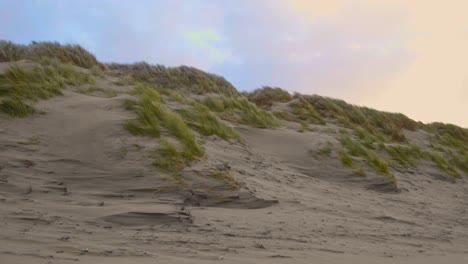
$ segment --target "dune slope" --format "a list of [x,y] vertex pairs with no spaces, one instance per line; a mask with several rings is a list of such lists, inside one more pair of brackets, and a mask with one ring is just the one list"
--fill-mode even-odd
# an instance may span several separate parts
[[[64,86],[63,95],[33,103],[38,113],[21,119],[0,115],[0,257],[2,263],[169,263],[208,263],[221,261],[227,263],[438,263],[465,263],[468,259],[468,186],[465,173],[460,169],[455,169],[461,176],[452,178],[427,156],[421,155],[414,166],[405,167],[390,162],[387,175],[372,166],[365,155],[352,156],[353,168],[347,167],[342,163],[343,135],[356,139],[355,131],[326,116],[324,124],[310,122],[304,130],[296,120],[274,119],[279,124],[266,128],[258,128],[248,122],[240,108],[228,114],[227,105],[220,114],[223,124],[233,128],[243,140],[223,139],[216,135],[205,135],[198,129],[193,130],[197,142],[205,151],[203,156],[187,160],[176,176],[153,165],[160,157],[161,139],[145,136],[134,136],[123,125],[138,116],[125,107],[126,100],[135,100],[134,83],[123,83],[126,77],[108,73],[95,76],[95,84],[71,85]],[[175,113],[190,106],[200,107],[187,99],[202,102],[208,96],[191,91],[181,99],[173,94],[163,94],[164,108]],[[431,147],[433,136],[424,129],[404,130],[405,144],[413,144],[424,150]],[[178,149],[183,147],[168,127],[162,126],[160,134]],[[287,103],[281,101],[270,104],[266,111],[286,111]],[[393,160],[382,148],[372,150],[382,159]],[[35,62],[16,62],[16,66],[33,67]],[[386,141],[384,148],[402,144],[395,141]],[[12,63],[2,63],[0,70],[5,73]],[[385,176],[394,175],[396,185]],[[358,169],[365,171],[365,176],[356,174]],[[76,68],[82,72],[89,74],[88,69]]]

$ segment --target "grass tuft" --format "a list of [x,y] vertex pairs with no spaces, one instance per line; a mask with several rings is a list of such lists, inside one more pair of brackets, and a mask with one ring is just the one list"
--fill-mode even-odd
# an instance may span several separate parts
[[210,170],[207,176],[217,179],[221,179],[224,183],[226,185],[230,187],[232,191],[233,190],[237,190],[240,188],[240,184],[235,179],[232,175],[232,174],[226,171],[219,170],[215,169],[211,169],[213,170]]
[[308,128],[307,124],[303,122],[300,122],[300,126],[297,131],[301,133],[305,132]]
[[340,158],[343,164],[348,167],[353,167],[353,163],[354,163],[352,158],[347,154],[345,153],[347,152],[341,151],[340,154]]
[[430,151],[425,151],[425,155],[433,161],[437,166],[440,170],[446,173],[453,179],[459,178],[461,177],[459,173],[453,165],[448,161],[440,154],[438,152]]
[[182,156],[172,144],[166,140],[161,140],[161,146],[158,151],[158,159],[152,164],[163,170],[177,176],[179,172],[183,170],[184,166],[184,160]]
[[368,176],[367,175],[364,169],[362,168],[358,168],[360,169],[356,169],[354,173],[355,176],[364,177]]
[[338,139],[347,150],[350,155],[354,156],[361,157],[367,160],[371,166],[372,166],[378,171],[383,174],[387,174],[389,170],[386,162],[380,158],[372,151],[368,149],[362,144],[360,142],[351,140],[348,136],[343,135]]

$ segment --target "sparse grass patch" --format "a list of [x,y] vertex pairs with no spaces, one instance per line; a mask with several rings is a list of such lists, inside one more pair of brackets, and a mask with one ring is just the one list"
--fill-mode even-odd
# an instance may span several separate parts
[[307,124],[303,123],[305,122],[300,122],[300,127],[298,128],[298,132],[302,133],[306,131],[308,128]]
[[373,152],[360,143],[361,142],[351,140],[349,137],[342,135],[339,139],[343,146],[347,149],[349,154],[353,156],[361,157],[365,159],[378,171],[383,174],[388,174],[388,166],[386,162],[380,158]]
[[104,68],[97,65],[90,67],[90,71],[92,75],[98,77],[103,77],[101,78],[105,77],[105,73],[103,69]]
[[137,83],[133,78],[129,77],[123,77],[121,78],[117,81],[113,82],[113,84],[120,86],[131,86],[137,84]]
[[29,141],[20,141],[16,142],[17,144],[24,145],[37,145],[41,143],[41,142],[39,137],[35,136],[36,137],[32,137],[27,140]]
[[92,87],[88,89],[78,89],[77,92],[82,94],[91,95],[97,93],[102,93],[105,97],[109,98],[116,97],[119,93],[119,92],[113,89],[96,87]]
[[357,176],[362,177],[366,177],[367,175],[364,169],[363,168],[359,168],[355,170],[354,175]]
[[170,175],[168,178],[166,175],[167,180],[169,180],[170,184],[160,187],[154,189],[155,194],[156,193],[167,193],[176,191],[181,189],[190,190],[192,189],[192,186],[186,181],[177,175]]
[[210,169],[207,175],[208,176],[217,179],[221,179],[224,183],[225,185],[229,186],[232,190],[236,190],[240,188],[240,184],[235,179],[232,175],[232,174],[226,171],[219,170],[215,169]]
[[273,112],[273,114],[276,118],[291,122],[296,120],[292,115],[287,112]]
[[460,175],[454,166],[441,155],[439,153],[432,151],[425,151],[425,155],[429,158],[437,165],[440,170],[446,173],[453,179],[459,178],[461,176]]
[[353,163],[354,163],[352,158],[347,154],[345,153],[347,152],[341,151],[340,154],[340,159],[345,166],[353,168],[351,167],[353,167]]
[[397,180],[395,175],[391,174],[385,174],[382,176],[391,182],[389,183],[391,183],[395,186],[397,186]]
[[121,155],[122,159],[126,159],[128,155],[128,147],[125,146],[121,148]]
[[452,163],[462,171],[467,174],[468,174],[468,153],[465,153],[457,154],[452,151],[448,154],[450,154]]
[[368,152],[366,157],[368,161],[370,161],[373,166],[381,173],[384,174],[388,174],[389,171],[387,163],[376,155],[375,153],[369,152]]
[[321,148],[316,151],[314,155],[316,158],[319,157],[330,157],[332,153],[332,151],[331,144],[326,144],[328,145]]

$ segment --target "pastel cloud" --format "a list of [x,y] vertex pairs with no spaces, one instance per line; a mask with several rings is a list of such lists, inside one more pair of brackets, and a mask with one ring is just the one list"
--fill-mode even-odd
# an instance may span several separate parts
[[197,50],[202,52],[203,55],[208,57],[215,62],[220,63],[226,60],[230,55],[229,51],[221,49],[223,48],[218,45],[222,43],[221,37],[212,29],[204,30],[188,31],[183,34],[184,38],[191,46]]
[[122,1],[102,0],[64,1],[44,0],[38,1],[0,0],[0,38],[26,43],[35,40],[53,40],[69,43],[79,43],[92,51],[103,61],[133,62],[142,60],[171,66],[185,64],[201,68],[224,76],[241,90],[251,90],[264,85],[280,86],[288,90],[331,96],[388,111],[402,112],[417,120],[451,122],[468,127],[468,21],[465,14],[468,9],[468,2],[463,0],[440,1],[366,0],[304,0],[170,1],[160,0]]

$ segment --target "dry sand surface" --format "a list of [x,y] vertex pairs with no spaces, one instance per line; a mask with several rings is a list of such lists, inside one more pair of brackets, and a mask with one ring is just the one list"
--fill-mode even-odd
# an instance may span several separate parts
[[[232,143],[213,137],[204,137],[199,139],[206,149],[208,158],[186,168],[181,176],[193,185],[193,191],[171,190],[170,182],[149,170],[154,140],[132,136],[122,128],[122,123],[133,116],[120,105],[126,96],[103,98],[66,91],[64,96],[41,102],[37,107],[48,114],[21,119],[0,118],[0,263],[246,263],[468,263],[468,186],[463,178],[455,183],[443,179],[432,164],[422,164],[418,170],[410,173],[396,173],[400,189],[397,193],[377,176],[371,174],[365,179],[353,176],[351,171],[343,167],[338,159],[316,160],[309,153],[325,142],[335,140],[330,126],[303,133],[284,128],[272,130],[257,129],[241,126],[236,128],[246,140],[246,144]],[[197,175],[206,168],[227,166],[229,171],[242,186],[239,191],[233,191],[212,179]],[[417,139],[424,136],[421,131],[409,136]]]

